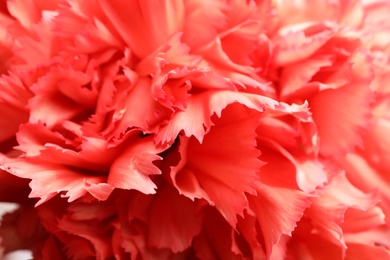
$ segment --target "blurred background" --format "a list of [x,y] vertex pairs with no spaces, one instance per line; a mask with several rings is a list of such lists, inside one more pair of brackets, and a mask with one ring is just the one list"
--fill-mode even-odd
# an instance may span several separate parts
[[[14,252],[13,252],[6,255],[2,260],[26,260],[33,259],[32,256],[31,252],[27,250],[19,250]],[[11,203],[0,203],[0,218],[7,212],[13,211],[13,210],[17,208],[17,204]]]

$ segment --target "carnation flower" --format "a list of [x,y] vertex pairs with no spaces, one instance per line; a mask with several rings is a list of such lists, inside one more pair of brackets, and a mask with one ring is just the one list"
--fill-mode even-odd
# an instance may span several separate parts
[[1,256],[19,249],[31,250],[34,259],[354,259],[365,256],[371,259],[388,259],[390,255],[390,187],[388,162],[390,158],[389,121],[390,23],[386,15],[390,9],[389,1],[329,0],[302,1],[172,0],[85,1],[77,0],[40,1],[7,0],[0,3],[0,201],[17,203],[17,209],[4,215],[0,226]]

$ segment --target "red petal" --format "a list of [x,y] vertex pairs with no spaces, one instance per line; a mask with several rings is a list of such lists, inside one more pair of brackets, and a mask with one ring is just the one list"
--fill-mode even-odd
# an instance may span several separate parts
[[202,218],[197,208],[197,203],[192,202],[190,199],[178,194],[174,188],[165,185],[162,189],[159,189],[157,196],[151,206],[148,237],[148,245],[157,248],[170,248],[174,254],[175,253],[183,251],[191,246],[193,238],[201,232]]
[[288,113],[301,113],[302,116],[308,115],[305,105],[300,107],[296,106],[290,106],[276,101],[270,98],[260,95],[228,91],[205,91],[205,92],[192,96],[187,99],[187,107],[185,111],[177,111],[167,125],[162,126],[156,136],[156,142],[159,143],[171,142],[176,138],[180,131],[184,131],[185,135],[189,137],[194,136],[201,142],[212,125],[210,117],[215,113],[218,117],[224,108],[230,104],[235,103],[239,103],[258,111],[262,112],[267,108]]
[[223,10],[227,7],[224,2],[216,1],[199,1],[189,0],[191,1],[186,1],[185,8],[186,15],[184,28],[181,30],[184,31],[183,41],[193,48],[208,44],[210,42],[217,36],[218,31],[226,25],[226,20],[227,18]]
[[[260,153],[256,148],[256,135],[255,130],[258,124],[258,115],[256,111],[250,110],[239,104],[235,104],[228,107],[222,111],[221,118],[214,118],[215,126],[210,128],[210,131],[206,135],[202,144],[193,138],[189,140],[186,151],[180,151],[182,158],[187,161],[183,172],[179,172],[180,179],[175,179],[177,176],[172,176],[175,180],[178,190],[183,194],[191,198],[198,197],[202,197],[214,204],[233,227],[237,221],[236,215],[241,214],[247,203],[244,192],[255,193],[255,187],[253,182],[258,179],[256,172],[263,164],[258,158]],[[208,197],[203,197],[205,192]],[[183,176],[186,174],[191,176]]]
[[133,1],[123,5],[123,2],[115,2],[104,0],[99,0],[98,2],[104,12],[123,39],[130,47],[136,55],[142,58],[146,56],[166,41],[169,36],[175,32],[182,31],[183,21],[184,7],[183,3],[179,1],[171,2],[137,1]]
[[[33,123],[41,122],[47,124],[50,128],[62,120],[70,119],[87,108],[93,106],[97,95],[97,93],[82,87],[90,81],[90,77],[83,73],[76,71],[71,68],[61,68],[53,66],[47,74],[39,79],[39,81],[34,85],[31,88],[36,95],[29,101],[29,108],[31,109],[30,122]],[[72,84],[72,90],[68,90],[67,84]]]
[[341,250],[340,246],[326,239],[321,232],[317,230],[311,225],[310,220],[303,218],[298,224],[296,230],[294,230],[293,235],[288,245],[288,250],[287,254],[291,257],[286,259],[339,259],[343,259],[342,248]]
[[23,3],[22,1],[16,0],[12,0],[7,3],[7,8],[11,15],[17,19],[24,27],[29,28],[35,23],[39,22],[40,18],[40,13],[37,9],[35,5],[34,1],[28,1]]
[[333,178],[329,185],[324,188],[324,193],[319,197],[312,199],[313,203],[306,213],[312,220],[315,226],[323,237],[332,242],[339,245],[344,251],[346,247],[344,240],[343,232],[340,226],[343,220],[345,212],[349,208],[353,208],[364,211],[374,206],[378,203],[378,198],[377,194],[371,193],[365,193],[353,186],[348,180],[344,174],[339,174]]
[[41,250],[42,255],[42,259],[51,259],[66,260],[66,256],[64,256],[63,248],[61,248],[58,244],[56,239],[54,236],[50,236],[45,242]]
[[185,44],[181,42],[182,33],[175,33],[168,39],[166,43],[150,54],[144,59],[139,62],[136,66],[136,72],[141,76],[154,75],[158,75],[164,67],[173,64],[179,67],[187,67],[191,68],[196,66],[201,61],[201,57],[190,54],[190,48]]
[[[340,161],[342,166],[346,169],[348,177],[355,186],[367,192],[375,190],[379,191],[382,200],[379,204],[387,216],[390,212],[390,185],[387,173],[386,171],[382,171],[373,167],[364,157],[358,154],[349,154]],[[386,217],[386,221],[390,224],[387,219]]]
[[378,246],[370,245],[365,245],[354,243],[348,243],[348,249],[346,252],[345,260],[350,260],[361,259],[362,256],[368,256],[372,259],[390,259],[390,251],[387,249]]
[[[85,239],[90,242],[94,250],[93,254],[96,259],[106,259],[112,257],[112,250],[111,245],[107,242],[110,238],[110,233],[111,226],[104,222],[82,221],[76,221],[72,219],[69,215],[66,215],[58,221],[58,228],[61,230]],[[72,250],[77,251],[82,251],[85,249],[80,245],[74,244],[71,247],[73,241],[69,241],[68,246],[72,248]]]
[[168,118],[170,112],[153,98],[151,91],[152,87],[151,82],[148,78],[140,78],[137,82],[128,95],[123,106],[121,103],[116,109],[112,123],[116,123],[114,132],[116,138],[123,134],[129,129],[134,128],[140,128],[146,132],[152,132],[156,126]]
[[19,77],[19,76],[12,74],[8,77],[5,76],[0,79],[0,129],[2,129],[0,132],[0,143],[14,136],[17,131],[20,124],[28,121],[29,113],[28,115],[28,110],[26,107],[28,100],[32,95],[31,91],[26,88]]
[[114,187],[124,189],[134,189],[146,194],[150,194],[155,193],[156,186],[148,176],[161,174],[159,168],[154,165],[153,162],[162,158],[157,155],[166,149],[163,147],[157,147],[151,137],[146,137],[130,145],[112,164],[108,178],[107,183]]
[[252,66],[253,64],[251,56],[254,52],[260,45],[258,39],[261,34],[264,30],[261,22],[256,20],[250,20],[242,23],[236,26],[228,32],[224,32],[224,34],[221,38],[222,47],[224,51],[228,56],[231,60],[237,64],[248,66]]
[[[5,171],[1,170],[0,171],[0,201],[5,202],[24,202],[28,200],[28,194],[30,191],[27,180],[19,178]],[[0,157],[1,159],[1,154]]]
[[370,110],[371,93],[365,82],[360,83],[356,82],[337,89],[330,89],[322,91],[312,99],[310,103],[313,113],[313,118],[318,128],[318,132],[320,144],[320,153],[325,156],[331,156],[336,157],[350,151],[357,146],[362,146],[362,141],[360,133],[367,126],[371,109]]
[[376,246],[390,250],[390,229],[387,225],[383,225],[376,228],[374,228],[361,232],[352,233],[348,234],[345,235],[345,239],[348,243],[356,243],[366,245]]
[[342,229],[345,233],[359,232],[375,228],[381,225],[385,224],[385,216],[383,212],[380,207],[376,206],[376,207],[371,208],[366,211],[362,211],[357,209],[351,208],[347,210],[344,216],[344,222],[340,225]]
[[321,68],[332,65],[331,58],[330,56],[319,56],[315,57],[284,67],[280,80],[281,94],[282,98],[286,98],[290,95],[304,87]]
[[[258,131],[260,144],[259,143],[259,148],[263,154],[259,158],[267,164],[261,168],[258,174],[261,178],[262,182],[275,186],[292,188],[293,189],[300,189],[306,193],[310,193],[314,191],[319,187],[323,186],[328,180],[328,173],[332,170],[325,167],[322,162],[310,155],[297,155],[293,156],[289,151],[285,149],[279,144],[271,139],[260,140],[264,136],[263,131]],[[286,137],[286,135],[276,137],[275,139]],[[271,127],[268,131],[273,131]],[[278,172],[277,176],[274,172]],[[296,144],[294,149],[297,149]]]
[[[59,132],[52,131],[40,124],[26,124],[21,127],[17,137],[19,144],[18,149],[24,152],[26,157],[40,157],[41,159],[50,163],[56,163],[60,165],[66,165],[86,171],[101,173],[108,170],[112,162],[122,150],[123,146],[114,147],[110,149],[109,144],[105,140],[98,138],[81,136],[80,126],[76,124],[67,121],[62,124],[63,128],[59,128]],[[139,133],[130,131],[126,137],[133,136],[137,138]],[[129,137],[129,142],[134,141],[134,138]],[[66,140],[65,136],[71,138]]]
[[202,231],[204,231],[194,239],[193,246],[197,257],[201,259],[208,259],[212,260],[223,259],[230,259],[234,260],[242,259],[237,255],[232,252],[233,246],[231,237],[233,232],[234,232],[232,228],[221,216],[218,212],[211,208],[207,208],[205,211],[205,217]]
[[[14,175],[23,178],[32,179],[30,186],[32,190],[29,197],[40,198],[37,204],[37,206],[52,198],[57,194],[61,192],[66,192],[63,196],[68,198],[69,203],[85,195],[87,191],[86,186],[88,184],[93,184],[104,183],[107,177],[103,176],[86,176],[70,169],[62,165],[45,162],[31,159],[14,159],[5,161],[3,168]],[[104,197],[99,199],[106,199],[110,195],[106,193]]]
[[291,232],[295,229],[297,222],[301,219],[306,208],[310,207],[310,201],[307,196],[307,195],[299,191],[285,188],[274,187],[258,183],[257,196],[248,195],[248,199],[250,203],[250,207],[253,211],[261,227],[267,255],[270,256],[273,252],[274,247],[280,240],[283,235],[291,236]]

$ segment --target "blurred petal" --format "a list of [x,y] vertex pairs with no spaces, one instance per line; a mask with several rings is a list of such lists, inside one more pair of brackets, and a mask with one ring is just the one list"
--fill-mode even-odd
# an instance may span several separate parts
[[197,203],[194,203],[189,199],[181,195],[179,195],[177,191],[167,185],[165,185],[159,192],[151,206],[148,237],[148,244],[153,247],[160,248],[170,248],[175,253],[183,251],[191,246],[193,238],[201,232],[202,216],[197,208]]
[[362,139],[360,133],[367,127],[370,115],[370,99],[372,95],[365,82],[356,82],[337,89],[331,89],[320,92],[311,102],[311,106],[313,113],[313,118],[318,128],[318,132],[320,143],[320,153],[325,156],[329,156],[336,157],[350,151],[356,147],[362,146]]

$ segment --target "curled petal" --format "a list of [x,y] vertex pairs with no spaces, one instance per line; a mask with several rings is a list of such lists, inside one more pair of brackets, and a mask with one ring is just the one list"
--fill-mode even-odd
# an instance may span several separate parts
[[[31,179],[30,185],[31,189],[30,197],[36,198],[40,198],[36,205],[37,206],[49,200],[59,193],[64,192],[63,196],[68,198],[68,201],[71,202],[83,196],[87,193],[87,187],[94,184],[104,183],[107,177],[103,176],[87,176],[61,165],[32,159],[10,159],[5,161],[1,168],[20,178],[24,178]],[[112,190],[100,193],[99,199],[103,200],[107,199]]]
[[181,159],[186,161],[178,163],[184,168],[174,168],[171,174],[175,184],[180,193],[190,198],[203,198],[207,200],[216,207],[233,227],[237,221],[236,215],[242,215],[243,209],[248,205],[245,197],[244,192],[255,194],[255,189],[254,182],[259,179],[255,172],[264,164],[257,157],[261,154],[256,148],[256,134],[254,130],[258,122],[259,115],[254,111],[252,111],[239,104],[233,104],[222,111],[221,119],[214,117],[214,125],[206,135],[201,145],[195,138],[191,138],[188,142],[180,145],[186,145],[186,150],[178,149],[181,154]]
[[134,189],[146,194],[150,194],[155,193],[156,186],[148,176],[161,174],[161,171],[152,163],[157,160],[161,160],[161,157],[157,155],[166,149],[165,147],[157,147],[151,137],[147,137],[135,142],[122,152],[110,167],[109,177],[108,175],[107,183],[113,187],[124,189]]
[[291,236],[291,232],[295,229],[297,222],[302,218],[304,210],[309,207],[311,203],[306,194],[300,191],[286,188],[273,187],[271,186],[258,183],[257,196],[249,195],[248,196],[250,207],[253,211],[261,227],[263,237],[265,245],[265,249],[268,256],[272,254],[275,246],[280,240],[283,235]]
[[186,111],[177,111],[167,125],[163,125],[156,135],[156,142],[159,143],[172,142],[182,129],[187,137],[194,136],[201,142],[208,131],[213,124],[210,118],[214,113],[218,116],[220,116],[222,110],[231,103],[239,103],[257,111],[262,112],[267,109],[300,115],[304,117],[309,115],[305,105],[299,106],[289,106],[267,97],[253,94],[230,91],[206,91],[197,95],[193,95],[188,98]]
[[334,34],[334,32],[332,28],[320,23],[321,24],[315,24],[303,30],[293,31],[286,33],[286,35],[282,35],[277,39],[276,44],[278,44],[278,50],[275,59],[275,64],[279,66],[284,66],[292,63],[301,61],[311,56],[323,46]]

